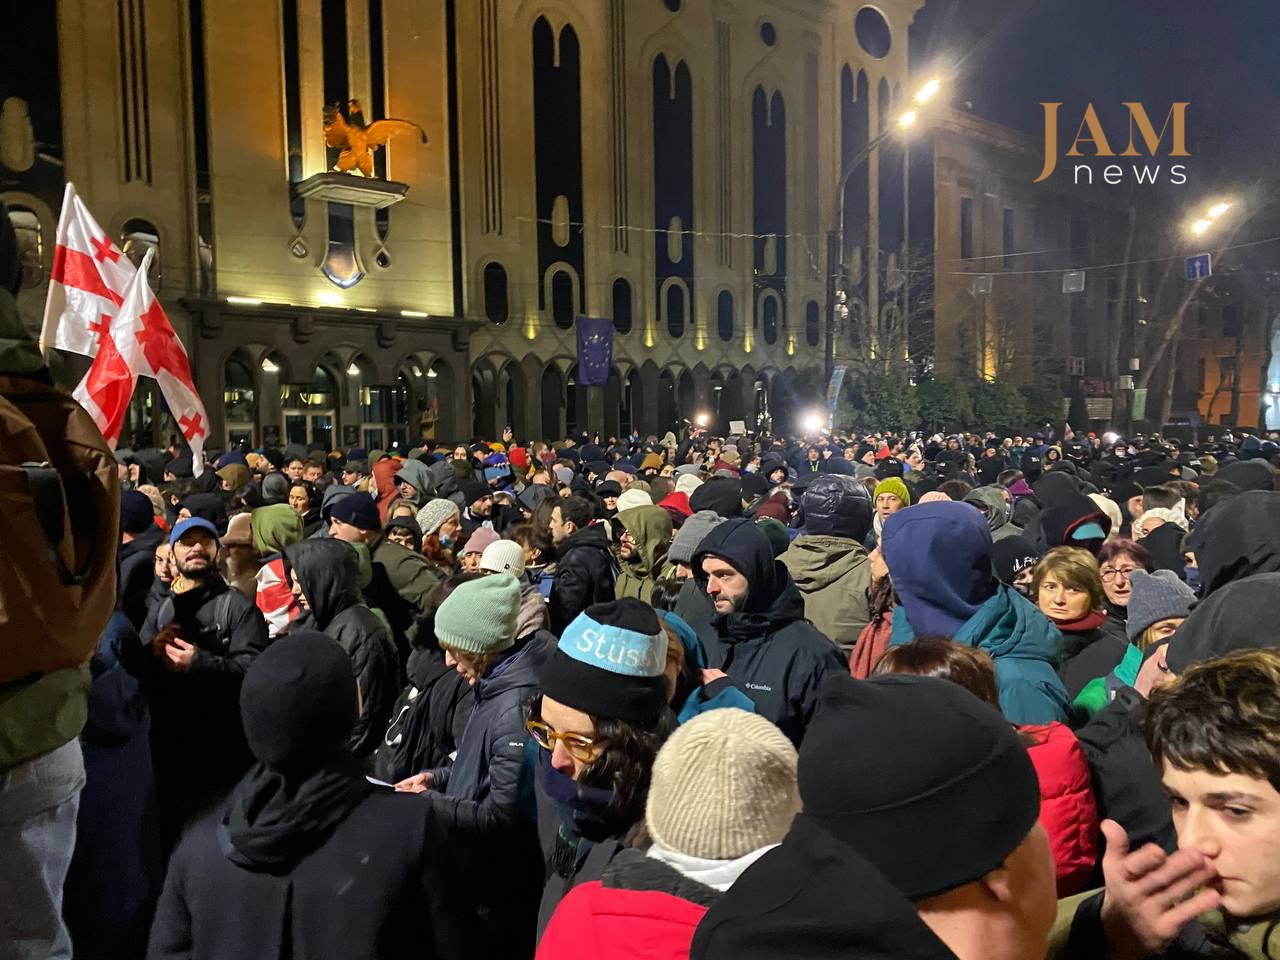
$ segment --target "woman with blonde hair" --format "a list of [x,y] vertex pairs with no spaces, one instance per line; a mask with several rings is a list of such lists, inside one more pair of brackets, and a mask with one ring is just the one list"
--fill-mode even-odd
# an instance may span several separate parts
[[1127,649],[1127,639],[1107,629],[1106,597],[1097,560],[1085,549],[1064,546],[1050,550],[1037,565],[1033,577],[1031,595],[1041,611],[1058,627],[1063,639],[1062,658],[1057,672],[1072,700],[1093,678],[1106,675],[1121,662]]

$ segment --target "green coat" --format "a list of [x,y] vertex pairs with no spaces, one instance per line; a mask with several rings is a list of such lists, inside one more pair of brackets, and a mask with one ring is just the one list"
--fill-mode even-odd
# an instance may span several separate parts
[[666,559],[673,529],[670,516],[664,508],[655,505],[634,507],[620,512],[616,517],[636,541],[638,558],[631,562],[620,562],[621,570],[615,582],[615,594],[616,598],[631,597],[647,602],[651,601],[654,585],[668,566]]
[[871,585],[870,563],[864,546],[851,539],[825,535],[800,535],[778,559],[786,566],[803,597],[806,618],[821,632],[835,642],[847,655],[870,620],[868,597]]

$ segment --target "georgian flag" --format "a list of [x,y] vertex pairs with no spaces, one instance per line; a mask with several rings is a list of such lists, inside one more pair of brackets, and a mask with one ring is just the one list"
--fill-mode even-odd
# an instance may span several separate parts
[[209,432],[207,413],[194,385],[187,353],[146,281],[151,252],[137,270],[101,229],[68,182],[58,227],[53,268],[42,333],[42,348],[51,346],[95,357],[93,364],[74,394],[96,420],[104,435],[114,448],[138,375],[156,378],[171,413],[191,450],[195,477],[204,470],[203,448]]

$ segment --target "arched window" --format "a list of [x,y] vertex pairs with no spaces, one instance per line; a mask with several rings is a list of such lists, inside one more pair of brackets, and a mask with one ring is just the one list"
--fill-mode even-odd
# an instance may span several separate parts
[[613,312],[612,317],[615,331],[620,334],[628,334],[632,327],[632,289],[630,283],[624,278],[619,278],[614,281],[612,290]]
[[720,293],[717,299],[717,320],[718,332],[722,341],[729,342],[734,338],[734,298],[730,291],[725,290]]
[[24,288],[33,288],[42,285],[46,280],[45,255],[45,239],[39,218],[35,212],[28,207],[17,205],[9,205],[8,212],[16,235],[17,251],[23,270],[22,284]]
[[774,296],[766,296],[763,300],[761,307],[763,330],[763,335],[766,343],[771,345],[776,343],[778,336],[779,321],[778,308],[778,299]]
[[575,317],[574,300],[574,287],[572,278],[568,272],[562,270],[556,272],[552,279],[551,290],[552,315],[556,326],[561,329],[572,329]]
[[121,233],[121,250],[136,266],[140,266],[148,251],[154,251],[148,275],[153,290],[158,290],[162,279],[160,239],[158,229],[148,220],[133,217],[124,223]]
[[495,261],[486,265],[483,275],[485,313],[489,321],[497,325],[505,324],[509,317],[509,306],[507,273],[503,265]]
[[681,338],[684,332],[686,308],[686,292],[683,286],[678,283],[672,283],[668,288],[666,296],[667,316],[667,325],[670,336],[674,338]]
[[805,335],[807,344],[811,346],[818,346],[820,338],[820,315],[819,306],[816,301],[810,300],[806,305]]
[[235,445],[242,442],[252,445],[256,416],[255,392],[253,371],[245,360],[238,356],[232,356],[226,362],[224,368],[224,394],[225,422],[228,444]]

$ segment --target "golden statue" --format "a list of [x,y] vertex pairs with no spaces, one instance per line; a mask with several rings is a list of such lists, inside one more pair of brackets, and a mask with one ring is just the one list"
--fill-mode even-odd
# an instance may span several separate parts
[[339,172],[359,171],[364,177],[372,178],[374,174],[373,151],[394,137],[416,132],[420,135],[422,144],[428,143],[427,133],[418,125],[402,119],[387,118],[365,125],[361,106],[358,100],[353,99],[348,102],[348,116],[344,117],[337,104],[326,106],[323,126],[326,146],[341,150],[336,165]]

